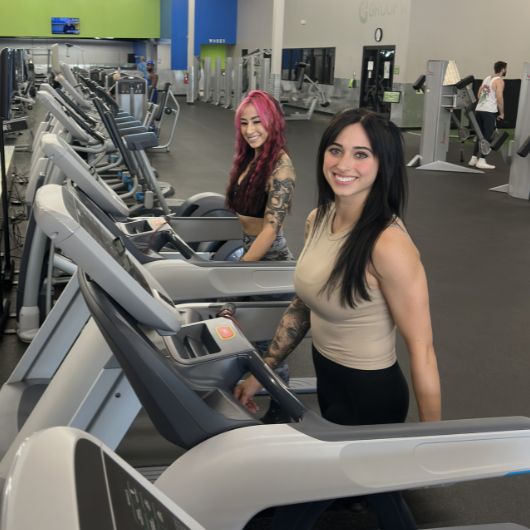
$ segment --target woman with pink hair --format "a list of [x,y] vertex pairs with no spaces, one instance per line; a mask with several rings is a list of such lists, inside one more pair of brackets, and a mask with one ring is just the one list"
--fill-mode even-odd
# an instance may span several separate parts
[[[290,209],[295,181],[294,168],[286,149],[285,128],[285,121],[281,108],[276,100],[267,93],[259,90],[252,90],[236,109],[235,118],[236,137],[235,142],[235,152],[226,195],[227,206],[238,215],[244,233],[243,242],[244,253],[240,261],[284,261],[293,259],[282,230],[285,218]],[[273,402],[262,420],[270,423],[282,420],[279,407]],[[288,379],[288,365],[284,363],[275,370],[286,382]],[[263,354],[267,354],[269,342],[260,342],[255,345]]]
[[294,188],[295,176],[294,168],[286,150],[285,121],[280,106],[272,96],[260,90],[254,90],[249,93],[236,110],[235,119],[236,134],[235,151],[227,192],[227,206],[239,216],[245,236],[243,261],[278,260],[291,260],[292,256],[288,249],[282,231],[284,220],[290,208]]

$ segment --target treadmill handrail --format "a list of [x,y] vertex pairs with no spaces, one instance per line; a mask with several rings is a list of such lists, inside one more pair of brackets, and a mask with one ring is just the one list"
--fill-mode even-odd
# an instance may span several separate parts
[[137,171],[136,166],[129,151],[125,145],[123,140],[117,129],[111,112],[105,110],[103,102],[97,97],[93,99],[94,105],[100,116],[104,125],[108,132],[114,144],[119,151],[123,158],[125,165],[131,176],[137,176]]
[[[294,420],[302,418],[306,408],[256,352],[238,328],[227,319],[221,318],[207,321],[211,326],[207,332],[203,323],[193,324],[181,330],[172,344],[181,344],[173,353],[155,343],[149,327],[138,327],[136,318],[101,287],[95,280],[90,278],[79,267],[78,274],[80,288],[93,317],[136,393],[152,420],[164,437],[183,447],[191,447],[204,440],[221,433],[236,428],[260,424],[259,420],[253,419],[232,393],[232,389],[244,374],[249,372],[254,374],[271,395]],[[186,343],[188,338],[196,337],[198,331],[202,337],[210,335],[210,344],[203,354],[186,358],[188,354]],[[222,335],[215,336],[221,329],[231,331],[230,340],[225,341]]]
[[302,433],[316,439],[327,442],[332,442],[388,439],[393,438],[435,437],[461,434],[515,431],[530,431],[530,418],[521,416],[462,419],[431,422],[417,422],[390,424],[351,426],[343,426],[332,423],[315,414],[305,414],[302,421],[291,426]]

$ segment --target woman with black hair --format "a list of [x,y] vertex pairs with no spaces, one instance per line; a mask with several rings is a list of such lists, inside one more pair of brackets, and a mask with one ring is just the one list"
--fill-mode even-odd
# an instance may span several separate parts
[[[408,387],[396,358],[396,326],[403,337],[409,351],[412,383],[421,421],[435,421],[441,419],[441,399],[438,369],[433,345],[426,276],[417,250],[405,228],[402,218],[407,192],[402,135],[394,124],[380,115],[363,110],[347,110],[334,117],[322,136],[317,160],[318,208],[309,214],[306,224],[306,244],[299,258],[295,274],[296,295],[280,322],[265,361],[272,367],[284,361],[311,328],[318,398],[322,416],[331,422],[344,425],[361,425],[405,422],[409,401]],[[399,493],[384,493],[369,496],[370,504],[375,508],[381,529],[415,529],[413,518]],[[273,528],[309,529],[330,501],[315,503],[283,507],[277,510]],[[252,398],[261,386],[254,377],[250,377],[235,389],[235,394],[250,411],[256,409]]]

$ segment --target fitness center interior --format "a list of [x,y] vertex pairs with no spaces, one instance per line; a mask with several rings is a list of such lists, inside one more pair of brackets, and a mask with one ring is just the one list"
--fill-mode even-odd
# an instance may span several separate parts
[[[3,6],[0,21],[1,293],[0,324],[0,530],[151,529],[265,530],[272,528],[275,506],[336,499],[319,517],[314,529],[378,529],[377,518],[364,500],[372,493],[400,491],[421,529],[516,530],[530,528],[530,276],[530,38],[527,28],[530,6],[526,0],[510,0],[504,4],[424,0],[91,0],[28,0],[23,11],[14,3]],[[226,205],[225,194],[234,156],[234,112],[242,100],[254,88],[267,92],[281,104],[286,120],[287,148],[296,173],[296,184],[284,231],[295,261],[303,249],[305,217],[317,206],[316,162],[320,138],[333,116],[349,108],[365,108],[387,116],[403,134],[409,191],[404,221],[427,273],[431,317],[442,392],[442,422],[420,422],[414,398],[405,424],[347,427],[326,423],[320,417],[309,335],[289,357],[290,381],[287,389],[255,352],[254,342],[270,339],[288,303],[269,296],[292,293],[296,261],[240,263],[242,226]],[[507,63],[503,94],[504,114],[492,138],[486,138],[475,116],[478,91],[498,60]],[[268,425],[242,407],[231,391],[249,371],[265,386],[257,401],[263,413],[272,394],[292,420]],[[398,333],[397,358],[411,388],[408,349]],[[475,144],[490,167],[469,166]]]

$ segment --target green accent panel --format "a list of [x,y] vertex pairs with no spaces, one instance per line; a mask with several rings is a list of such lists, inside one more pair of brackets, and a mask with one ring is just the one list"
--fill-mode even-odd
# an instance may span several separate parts
[[[2,0],[0,14],[0,37],[32,37],[63,38],[71,39],[80,38],[108,37],[129,39],[134,38],[160,38],[160,0],[21,0],[15,1]],[[68,17],[80,19],[80,35],[51,35],[51,17]]]
[[213,44],[211,45],[201,45],[201,49],[200,56],[201,62],[207,57],[209,57],[211,61],[211,69],[213,73],[215,70],[216,59],[219,57],[221,58],[221,68],[224,69],[225,67],[226,53],[226,45],[220,44]]

